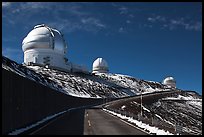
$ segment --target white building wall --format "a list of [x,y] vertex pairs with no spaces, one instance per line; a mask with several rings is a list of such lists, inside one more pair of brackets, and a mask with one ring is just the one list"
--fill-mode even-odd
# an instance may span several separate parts
[[170,87],[176,88],[176,83],[172,82],[168,82],[164,83],[164,84]]
[[38,65],[47,66],[50,68],[66,71],[79,72],[88,72],[88,71],[85,67],[74,64],[70,62],[67,61],[69,60],[64,58],[67,52],[67,45],[63,36],[58,30],[51,28],[44,24],[42,24],[34,27],[34,28],[24,39],[22,43],[22,49],[24,52],[24,63],[27,65],[33,64]]
[[93,62],[92,73],[108,73],[109,71],[107,62],[102,58],[98,58]]
[[92,73],[108,73],[108,70],[106,69],[96,69],[98,70],[93,70]]
[[65,61],[65,56],[63,54],[59,53],[58,53],[52,49],[29,49],[31,50],[26,50],[24,53],[24,63],[28,65],[29,65],[29,62],[35,63],[39,64],[44,65],[48,64],[48,66],[53,66],[59,68],[63,68],[69,70],[71,70],[71,64]]
[[176,88],[176,82],[173,77],[168,77],[164,79],[162,83],[162,84],[166,85],[171,88]]

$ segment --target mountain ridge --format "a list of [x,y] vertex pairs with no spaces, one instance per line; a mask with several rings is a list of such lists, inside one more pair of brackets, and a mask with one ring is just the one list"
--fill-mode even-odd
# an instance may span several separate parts
[[101,98],[109,97],[110,98],[117,98],[130,96],[139,95],[142,91],[142,94],[158,91],[164,91],[172,89],[158,82],[144,80],[132,77],[127,75],[117,74],[107,73],[109,74],[103,73],[99,73],[94,75],[90,73],[89,74],[81,73],[73,73],[65,72],[55,69],[48,68],[41,66],[28,66],[21,64],[19,64],[3,56],[2,57],[2,68],[12,71],[22,76],[30,79],[39,83],[50,87],[66,94],[80,97]]
[[[81,99],[86,99],[88,100],[77,105],[83,105],[86,103],[90,103],[91,99],[96,99],[95,101],[99,103],[105,103],[111,100],[118,100],[119,103],[109,105],[110,108],[124,113],[132,113],[137,116],[140,112],[140,93],[152,96],[153,97],[144,97],[143,100],[144,117],[151,125],[152,114],[160,118],[155,120],[171,128],[171,133],[174,133],[174,124],[179,121],[183,126],[183,130],[184,134],[202,134],[202,96],[195,91],[183,90],[176,88],[170,88],[158,82],[144,80],[125,75],[108,73],[110,74],[102,73],[95,74],[87,73],[76,73],[65,72],[41,66],[26,66],[22,64],[19,64],[7,58],[2,56],[2,68],[6,74],[8,72],[12,75],[4,75],[8,76],[4,82],[9,82],[9,78],[10,76],[14,77],[12,73],[17,74],[14,76],[19,78],[24,77],[24,82],[28,82],[35,83],[36,87],[27,93],[30,87],[26,90],[22,82],[19,82],[18,89],[23,91],[16,92],[15,86],[10,90],[11,94],[7,94],[7,88],[10,84],[6,84],[3,93],[8,97],[4,99],[5,103],[5,118],[11,110],[12,113],[15,110],[21,116],[25,115],[24,112],[29,114],[32,113],[37,119],[37,115],[46,116],[40,111],[44,110],[47,114],[47,108],[51,107],[49,114],[58,112],[51,106],[46,106],[46,110],[42,105],[39,104],[39,114],[33,113],[33,109],[27,109],[34,106],[36,101],[33,100],[33,96],[38,97],[35,99],[47,102],[53,102],[53,98],[55,100],[56,96],[48,97],[51,94],[56,94],[57,96],[59,91],[63,97],[60,98],[68,97],[69,99],[57,105],[64,105],[70,107]],[[46,93],[49,95],[44,96],[44,90],[36,91],[41,84],[48,89]],[[6,119],[19,119],[14,114],[9,117]],[[124,100],[134,98],[136,96],[137,100],[127,102]],[[7,111],[9,103],[11,103],[12,107],[8,113]],[[33,119],[29,115],[27,117],[31,123]],[[21,112],[15,109],[17,102],[17,109],[22,108]],[[16,102],[8,102],[6,101],[15,99]],[[34,105],[29,101],[30,99],[34,101]],[[9,127],[14,130],[11,123]],[[160,128],[167,128],[164,126],[160,125]],[[167,96],[161,96],[165,93]],[[24,97],[28,95],[28,99]],[[70,101],[67,105],[66,101]],[[74,104],[70,104],[73,100]],[[21,102],[18,101],[20,97]],[[123,100],[126,102],[119,101],[125,99]],[[162,95],[158,96],[158,93]],[[18,98],[15,98],[17,94]],[[29,95],[32,94],[32,97]]]

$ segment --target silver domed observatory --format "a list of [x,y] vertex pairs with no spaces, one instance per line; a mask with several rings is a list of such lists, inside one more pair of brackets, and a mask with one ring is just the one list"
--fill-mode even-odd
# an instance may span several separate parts
[[109,71],[108,65],[106,61],[102,58],[98,58],[93,62],[93,66],[92,73],[108,73]]
[[62,69],[68,71],[82,71],[86,70],[86,68],[80,66],[67,61],[69,60],[65,57],[65,56],[67,52],[67,45],[63,36],[59,31],[48,26],[44,24],[42,24],[34,27],[34,28],[24,39],[22,43],[22,49],[24,53],[24,63],[27,65],[35,64],[39,65],[48,66],[53,68]]
[[163,84],[171,88],[176,88],[176,83],[175,79],[171,76],[168,77],[167,77],[163,80],[162,84]]

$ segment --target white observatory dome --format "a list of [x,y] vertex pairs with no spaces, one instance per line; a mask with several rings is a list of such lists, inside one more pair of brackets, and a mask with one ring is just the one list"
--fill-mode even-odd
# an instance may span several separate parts
[[176,88],[176,82],[174,78],[170,76],[171,77],[166,77],[163,81],[162,83],[165,85],[166,85],[170,87]]
[[34,27],[34,28],[24,39],[22,43],[22,49],[24,53],[24,62],[26,65],[35,64],[46,66],[50,66],[58,68],[62,68],[68,70],[72,69],[71,68],[70,66],[72,66],[68,63],[68,59],[65,56],[65,55],[67,51],[67,45],[64,39],[62,34],[57,30],[49,27],[43,24],[42,24]]
[[108,73],[108,71],[109,71],[107,62],[102,58],[97,58],[93,63],[93,69],[92,73]]
[[43,24],[35,26],[33,30],[25,37],[22,43],[22,48],[25,53],[26,50],[33,49],[53,49],[53,50],[62,54],[65,54],[67,51],[67,46],[63,37],[63,36],[58,30],[54,29],[51,28]]

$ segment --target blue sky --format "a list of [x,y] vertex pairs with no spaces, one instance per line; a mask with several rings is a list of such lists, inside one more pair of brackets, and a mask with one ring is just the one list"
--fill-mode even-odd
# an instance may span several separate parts
[[172,76],[176,79],[178,88],[186,90],[194,90],[202,94],[202,6],[201,2],[151,2],[101,2],[56,2],[29,2],[25,3],[17,2],[2,2],[2,55],[3,55],[19,63],[23,63],[23,53],[21,45],[23,39],[35,25],[44,23],[51,27],[58,29],[64,34],[65,39],[68,44],[68,49],[67,56],[70,61],[80,65],[84,65],[91,71],[93,61],[98,57],[103,57],[108,63],[110,72],[129,75],[140,79],[149,80],[160,82],[167,76]]

